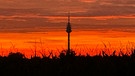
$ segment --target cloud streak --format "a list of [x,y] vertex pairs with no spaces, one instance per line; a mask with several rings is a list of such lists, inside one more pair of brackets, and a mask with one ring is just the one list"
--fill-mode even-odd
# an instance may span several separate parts
[[133,0],[88,0],[39,0],[13,0],[0,0],[0,24],[0,28],[3,30],[0,30],[0,32],[8,32],[6,31],[13,32],[33,32],[33,31],[37,32],[44,31],[60,30],[65,30],[66,22],[67,20],[66,15],[67,17],[67,12],[70,11],[72,16],[71,19],[73,28],[77,29],[88,30],[99,30],[125,29],[123,30],[134,28],[135,26],[135,1]]
[[[31,12],[36,14],[47,15],[66,15],[64,14],[68,11],[70,11],[76,15],[81,15],[85,16],[83,15],[90,16],[96,16],[113,15],[121,15],[134,14],[135,12],[135,4],[134,6],[135,2],[134,0],[118,0],[120,1],[114,0],[39,0],[41,1],[37,0],[31,0],[33,1],[27,0],[11,0],[13,1],[7,0],[1,0],[0,3],[1,6],[0,7],[1,9],[0,10],[5,12],[6,15],[9,11],[9,13],[11,12],[15,14],[18,13],[31,13]],[[10,10],[7,12],[5,11]]]

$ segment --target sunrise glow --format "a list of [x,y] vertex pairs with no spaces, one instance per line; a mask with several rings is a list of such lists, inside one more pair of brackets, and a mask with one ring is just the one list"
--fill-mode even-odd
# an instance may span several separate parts
[[37,50],[39,54],[44,52],[46,53],[53,50],[54,53],[58,53],[58,51],[67,49],[67,35],[66,31],[67,19],[67,14],[70,10],[71,18],[71,24],[72,28],[71,39],[71,48],[77,52],[78,53],[87,54],[85,53],[90,53],[91,55],[95,55],[99,53],[103,50],[109,49],[110,51],[111,52],[115,50],[120,51],[121,48],[126,53],[125,49],[131,50],[130,49],[135,47],[134,45],[135,41],[135,10],[134,12],[135,7],[134,3],[135,3],[133,0],[123,0],[118,1],[114,0],[63,0],[39,0],[41,1],[36,0],[32,1],[26,0],[0,0],[0,30],[0,44],[1,46],[0,55],[6,55],[10,52],[16,52],[18,51],[23,53],[27,55],[28,56],[33,55],[33,51],[36,49]]

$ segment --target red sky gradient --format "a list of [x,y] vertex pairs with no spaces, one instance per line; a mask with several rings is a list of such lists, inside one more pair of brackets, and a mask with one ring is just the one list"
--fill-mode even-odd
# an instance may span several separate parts
[[[0,0],[0,33],[1,54],[5,54],[16,48],[15,52],[16,51],[18,51],[17,49],[26,54],[32,54],[32,48],[33,50],[36,44],[38,50],[57,50],[66,49],[67,47],[67,35],[65,31],[65,30],[67,23],[67,12],[71,11],[71,23],[73,32],[71,34],[71,47],[79,52],[86,52],[83,50],[87,50],[87,52],[94,52],[91,54],[97,53],[99,52],[92,49],[99,49],[101,50],[105,48],[104,43],[108,46],[106,47],[113,50],[115,49],[126,48],[134,47],[135,37],[134,33],[135,33],[135,0]],[[29,49],[29,51],[24,51],[24,49]]]

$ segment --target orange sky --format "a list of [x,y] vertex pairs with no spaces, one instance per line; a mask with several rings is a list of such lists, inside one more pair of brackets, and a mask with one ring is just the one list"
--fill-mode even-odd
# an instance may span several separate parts
[[[44,46],[42,49],[51,50],[66,49],[67,47],[67,35],[65,31],[65,30],[67,23],[67,12],[71,11],[71,23],[73,32],[71,34],[71,44],[72,48],[78,50],[78,51],[83,50],[92,50],[92,49],[104,47],[104,43],[108,45],[108,48],[112,49],[116,49],[124,46],[124,47],[133,45],[135,41],[135,34],[134,36],[135,30],[135,1],[133,0],[39,0],[31,0],[33,1],[27,0],[0,0],[0,30],[0,38],[1,50],[5,50],[4,51],[0,51],[2,53],[6,52],[6,53],[15,48],[19,49],[34,49],[35,45],[35,41],[38,49],[41,50],[41,43],[43,47]],[[28,51],[23,51],[24,53],[28,53]],[[29,54],[32,51],[30,50]],[[111,48],[110,46],[111,43]]]
[[[57,31],[59,32],[50,32],[46,33],[44,32],[40,32],[22,33],[0,33],[0,37],[1,51],[2,49],[1,54],[5,55],[10,52],[16,52],[18,51],[26,54],[27,55],[33,55],[35,49],[35,47],[38,52],[39,55],[41,51],[42,52],[48,52],[52,50],[55,52],[57,52],[61,50],[67,49],[67,33],[62,31]],[[93,52],[93,54],[98,53],[102,50],[108,49],[111,51],[117,50],[118,52],[120,49],[124,49],[123,50],[128,48],[129,49],[134,47],[135,38],[134,33],[122,32],[111,31],[111,30],[107,32],[91,31],[76,31],[76,30],[71,33],[71,48],[75,50],[76,50],[76,52],[80,53],[80,52],[84,54],[84,53],[88,52],[92,54],[91,52]],[[104,46],[106,45],[107,47]]]

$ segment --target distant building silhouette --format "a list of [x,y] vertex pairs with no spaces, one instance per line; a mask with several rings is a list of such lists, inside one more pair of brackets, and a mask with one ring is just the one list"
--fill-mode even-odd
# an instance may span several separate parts
[[71,28],[70,19],[70,13],[68,13],[68,21],[66,31],[68,34],[68,51],[70,51],[70,33],[72,32]]

